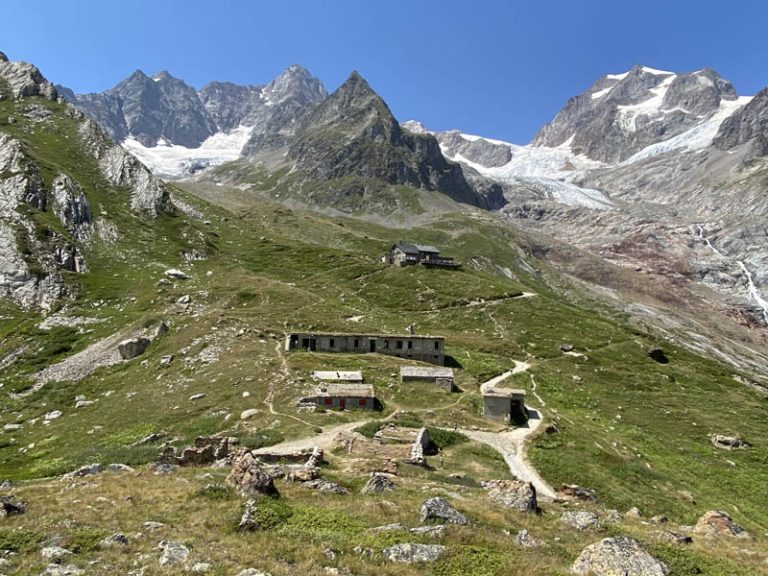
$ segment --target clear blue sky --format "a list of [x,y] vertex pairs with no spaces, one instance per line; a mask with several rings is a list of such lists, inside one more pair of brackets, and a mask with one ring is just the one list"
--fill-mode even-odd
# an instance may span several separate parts
[[82,92],[106,90],[138,68],[149,74],[165,69],[198,88],[210,80],[227,80],[239,83],[265,83],[293,62],[304,65],[332,91],[356,68],[381,95],[400,120],[419,119],[431,129],[457,129],[523,144],[572,97],[605,73],[623,72],[636,63],[673,71],[692,71],[708,65],[733,81],[739,94],[752,94],[768,85],[767,1],[653,0],[636,1],[612,0],[409,0],[281,0],[266,1],[249,0],[132,0],[126,1],[0,0],[0,47],[10,58],[34,62],[48,78]]

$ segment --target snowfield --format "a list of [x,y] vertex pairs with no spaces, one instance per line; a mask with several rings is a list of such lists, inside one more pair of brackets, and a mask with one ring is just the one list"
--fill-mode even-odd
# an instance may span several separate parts
[[207,139],[197,148],[189,148],[178,145],[170,145],[164,141],[159,142],[156,147],[146,147],[133,138],[126,139],[121,145],[143,163],[155,174],[161,177],[170,179],[183,177],[214,166],[237,159],[252,133],[252,127],[241,126],[227,133],[221,132],[213,135]]

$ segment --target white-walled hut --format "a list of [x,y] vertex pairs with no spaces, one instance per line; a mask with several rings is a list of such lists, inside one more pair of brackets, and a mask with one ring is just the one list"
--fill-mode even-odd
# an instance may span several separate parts
[[370,384],[350,383],[327,383],[323,382],[317,388],[314,396],[304,398],[298,403],[303,404],[311,404],[328,409],[335,409],[340,410],[355,409],[372,410],[376,408],[376,402],[374,386]]

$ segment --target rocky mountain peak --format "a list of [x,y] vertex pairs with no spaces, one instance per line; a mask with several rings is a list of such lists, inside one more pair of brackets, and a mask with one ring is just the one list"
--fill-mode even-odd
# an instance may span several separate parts
[[0,59],[0,80],[6,84],[12,98],[20,98],[30,96],[41,96],[53,100],[57,99],[58,94],[55,88],[42,74],[37,67],[25,62],[15,61],[10,61],[5,54],[0,53],[3,56]]
[[730,117],[724,120],[720,127],[717,135],[713,141],[715,147],[726,150],[748,143],[753,143],[753,155],[760,156],[768,155],[768,87],[759,92],[743,107]]
[[262,90],[264,95],[270,105],[279,104],[289,98],[291,98],[304,105],[315,103],[327,97],[327,92],[319,79],[313,77],[307,69],[297,64],[292,64]]
[[9,60],[5,53],[1,51],[0,52],[0,62],[6,62]]
[[703,69],[692,73],[680,74],[638,65],[621,74],[609,74],[599,79],[583,93],[570,99],[554,119],[537,133],[531,143],[535,146],[557,147],[568,143],[574,153],[583,154],[594,160],[610,163],[624,160],[644,148],[682,133],[712,116],[720,109],[721,102],[738,98],[734,86],[711,69]]

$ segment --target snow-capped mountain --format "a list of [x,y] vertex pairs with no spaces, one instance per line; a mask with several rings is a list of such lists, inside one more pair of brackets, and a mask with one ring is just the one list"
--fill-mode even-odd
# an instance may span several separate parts
[[300,66],[292,65],[267,85],[243,86],[225,82],[211,82],[198,91],[167,72],[161,72],[151,77],[138,70],[113,88],[101,93],[77,95],[65,88],[60,88],[61,95],[99,122],[106,132],[137,156],[159,176],[178,177],[224,162],[238,158],[250,138],[263,132],[278,131],[293,123],[296,117],[325,98],[327,94],[321,82]]

